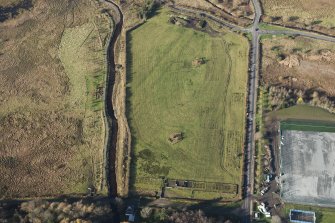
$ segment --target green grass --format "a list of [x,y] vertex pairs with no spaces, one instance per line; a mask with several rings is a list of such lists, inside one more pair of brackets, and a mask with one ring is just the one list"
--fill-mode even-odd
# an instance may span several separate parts
[[210,191],[198,190],[186,188],[167,188],[165,191],[165,197],[174,198],[180,198],[195,199],[206,200],[223,199],[221,198],[228,199],[234,199],[238,196],[235,194],[226,194],[216,191]]
[[259,26],[260,29],[265,30],[269,30],[273,31],[280,30],[278,31],[288,30],[292,30],[290,29],[285,27],[274,25],[269,24],[265,23],[260,23]]
[[59,57],[62,64],[69,79],[69,93],[64,102],[66,105],[66,112],[74,113],[83,119],[83,138],[85,142],[78,146],[80,152],[73,157],[69,165],[75,169],[81,170],[83,177],[83,182],[71,182],[72,186],[64,193],[69,193],[74,192],[78,193],[87,191],[87,187],[94,185],[98,188],[101,184],[101,180],[103,176],[103,147],[104,127],[102,115],[103,103],[103,99],[102,95],[105,83],[106,73],[106,49],[107,45],[106,40],[110,32],[110,22],[106,17],[98,16],[91,18],[89,22],[83,24],[83,25],[65,29],[61,41],[59,49]]
[[330,113],[324,109],[307,105],[299,105],[279,110],[271,113],[270,116],[275,116],[282,120],[289,119],[313,120],[318,121],[335,121],[335,114]]
[[165,192],[165,197],[174,198],[193,198],[193,191],[192,189],[184,188],[167,188]]
[[276,35],[270,34],[264,34],[260,36],[260,40],[269,39],[277,38],[282,37],[289,37],[285,34],[280,34]]
[[335,132],[335,122],[331,123],[327,122],[316,121],[296,120],[290,120],[286,121],[282,121],[281,124],[281,129],[284,130],[291,130],[308,131],[327,132]]
[[[169,24],[167,11],[160,11],[158,15],[149,20],[145,24],[128,34],[127,56],[127,74],[128,78],[127,91],[128,116],[132,135],[132,147],[134,154],[131,173],[131,179],[133,186],[138,187],[137,179],[144,177],[156,178],[163,176],[174,179],[197,180],[241,184],[242,151],[243,147],[245,119],[245,105],[247,74],[248,41],[239,35],[230,33],[214,37],[202,32]],[[184,135],[184,139],[175,145],[168,142],[169,134],[181,131]],[[196,67],[192,66],[192,61],[197,57],[205,57],[206,63]]]
[[327,132],[335,132],[335,115],[325,110],[320,108],[307,105],[298,105],[270,113],[270,116],[276,117],[281,120],[281,129],[290,130],[310,131]]
[[96,99],[95,92],[98,87],[104,86],[104,77],[106,70],[104,51],[105,51],[104,46],[100,46],[99,35],[93,22],[84,24],[84,25],[73,28],[69,28],[65,29],[60,46],[59,56],[70,81],[70,95],[68,101],[71,107],[78,109],[92,108],[95,110],[102,110],[101,98]]
[[312,211],[316,212],[316,223],[333,223],[335,218],[335,209],[333,208],[323,208],[319,207],[302,205],[294,204],[285,204],[283,211],[286,217],[287,216],[288,218],[290,209],[295,209],[308,211]]

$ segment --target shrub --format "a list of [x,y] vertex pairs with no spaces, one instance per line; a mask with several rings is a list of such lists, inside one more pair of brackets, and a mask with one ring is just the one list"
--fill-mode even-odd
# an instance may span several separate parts
[[23,202],[20,207],[21,217],[28,221],[26,222],[63,222],[61,223],[70,222],[91,222],[92,219],[99,220],[99,222],[104,222],[104,220],[108,220],[109,223],[112,216],[112,211],[108,206],[102,205],[97,205],[92,203],[86,204],[82,201],[78,201],[73,203],[63,202],[51,202],[40,200],[32,200],[34,201]]

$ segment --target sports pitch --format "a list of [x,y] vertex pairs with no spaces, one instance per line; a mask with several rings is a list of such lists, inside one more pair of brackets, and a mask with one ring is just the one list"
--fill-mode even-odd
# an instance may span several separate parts
[[[284,201],[292,203],[309,204],[328,206],[333,206],[335,201],[335,133],[333,132],[321,131],[311,131],[312,127],[312,124],[304,125],[295,123],[295,126],[285,123],[284,127],[281,131],[281,146],[280,150],[281,156],[281,171],[282,175],[280,179],[281,183],[281,195]],[[328,125],[325,125],[326,129],[332,128]],[[316,125],[316,128],[320,129],[321,125]]]
[[[230,33],[220,34],[213,36],[206,33],[168,23],[169,17],[169,12],[162,10],[154,17],[127,35],[127,100],[128,118],[131,130],[133,155],[131,166],[130,189],[139,193],[159,191],[162,186],[162,178],[192,181],[192,185],[200,184],[207,185],[207,182],[216,182],[240,186],[242,170],[242,155],[244,143],[245,110],[246,98],[248,55],[248,41],[241,36]],[[173,197],[201,198],[210,198],[225,197],[224,190],[210,189],[207,194],[208,186],[193,188],[173,188],[165,192],[169,194]],[[171,143],[168,139],[172,133],[182,133],[183,139],[177,143]],[[198,65],[193,64],[194,58],[204,58],[205,63]]]

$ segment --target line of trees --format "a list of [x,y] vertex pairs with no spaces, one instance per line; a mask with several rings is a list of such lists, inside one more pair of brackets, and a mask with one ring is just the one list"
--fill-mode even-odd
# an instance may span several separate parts
[[73,202],[73,203],[65,201],[59,202],[51,202],[43,200],[33,200],[31,201],[23,202],[18,208],[14,210],[12,214],[8,214],[10,211],[0,207],[0,222],[27,223],[32,222],[36,223],[49,222],[54,222],[69,223],[73,222],[80,223],[105,222],[112,222],[111,219],[113,218],[112,211],[108,205],[104,205],[97,203],[85,203],[82,201]]
[[218,219],[211,218],[206,216],[204,212],[200,210],[190,210],[184,209],[179,211],[171,209],[172,208],[165,209],[167,208],[157,208],[145,207],[140,211],[141,220],[143,220],[139,222],[152,223],[212,223],[216,222],[227,223],[232,223],[233,221],[223,217],[223,218],[218,220]]
[[309,92],[296,89],[288,89],[284,87],[270,86],[268,89],[268,95],[269,103],[271,110],[277,110],[282,108],[286,108],[297,104],[301,104],[306,103],[318,107],[325,109],[331,113],[335,113],[335,101],[331,98],[326,95],[321,93],[317,91]]

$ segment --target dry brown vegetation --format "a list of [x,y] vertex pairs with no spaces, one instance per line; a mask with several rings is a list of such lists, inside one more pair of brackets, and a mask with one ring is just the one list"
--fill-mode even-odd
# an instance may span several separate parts
[[5,7],[12,6],[10,5],[15,5],[21,2],[19,1],[21,0],[0,0],[0,6]]
[[263,39],[263,80],[270,85],[280,85],[305,90],[309,90],[313,89],[326,92],[330,96],[335,96],[335,87],[333,83],[335,83],[335,65],[334,61],[335,57],[335,45],[332,43],[314,40],[302,37],[296,37],[295,39],[285,37],[281,38]]
[[[158,208],[144,207],[140,212],[141,222],[172,223],[212,223],[216,222],[227,223],[238,222],[237,218],[232,216],[226,217],[228,216],[222,216],[215,218],[209,217],[201,210],[188,210],[186,207],[181,210],[174,210],[170,208]],[[232,219],[235,218],[235,221]]]
[[311,29],[315,31],[326,33],[331,35],[335,35],[335,1],[331,0],[261,0],[264,11],[263,21],[268,22],[272,22],[278,24],[283,24],[289,26],[302,28],[307,29]]
[[31,201],[24,202],[16,208],[14,207],[0,207],[0,222],[17,222],[24,223],[33,222],[38,223],[43,222],[78,223],[107,222],[112,222],[112,211],[109,206],[98,202],[94,203],[89,203],[81,201],[71,202],[66,201],[52,202],[47,201],[43,200],[33,200]]
[[[334,104],[332,101],[335,95],[335,62],[335,47],[333,43],[319,41],[301,37],[291,38],[283,37],[281,38],[264,39],[262,43],[263,47],[263,60],[262,81],[264,85],[270,87],[270,95],[274,96],[272,101],[274,106],[281,106],[285,100],[291,105],[296,103],[299,98],[301,103],[306,102],[325,108],[334,113]],[[292,88],[292,92],[287,90]]]
[[[160,1],[168,5],[173,4],[177,6],[192,8],[205,11],[215,15],[224,19],[242,26],[246,26],[252,24],[253,11],[252,2],[248,0],[191,0],[168,0],[164,1]],[[125,27],[131,27],[139,23],[142,19],[140,15],[146,5],[150,5],[151,2],[155,2],[155,0],[137,0],[125,1],[119,0],[118,2],[122,7],[126,21]]]
[[253,14],[253,8],[252,1],[248,0],[210,0],[208,1],[214,4],[218,7],[234,16],[241,17],[245,17],[252,18]]
[[[105,42],[110,31],[110,23],[107,17],[101,13],[98,5],[92,1],[50,0],[33,0],[33,7],[29,10],[25,10],[15,17],[7,19],[0,24],[0,171],[1,175],[0,188],[0,197],[20,197],[54,195],[68,193],[85,193],[88,186],[100,188],[102,173],[103,140],[104,135],[102,117],[101,87],[103,87],[105,72]],[[6,7],[3,3],[8,1],[0,1],[0,6]],[[9,1],[16,5],[18,1]]]
[[252,5],[251,1],[237,0],[196,0],[192,1],[184,0],[175,0],[174,3],[179,6],[189,7],[198,9],[203,10],[229,21],[233,23],[237,24],[241,26],[247,26],[251,24],[253,15]]

